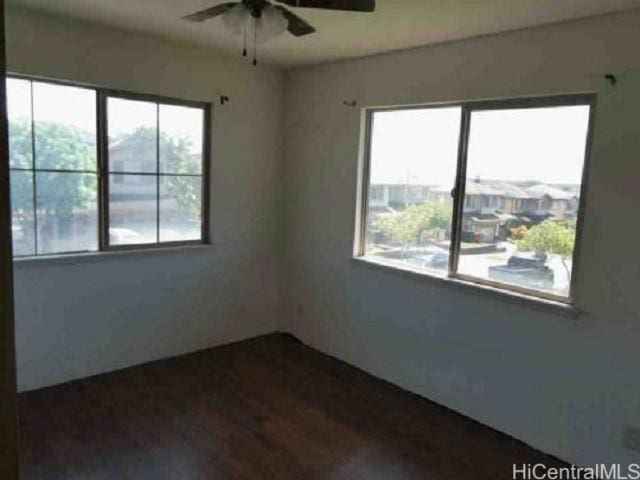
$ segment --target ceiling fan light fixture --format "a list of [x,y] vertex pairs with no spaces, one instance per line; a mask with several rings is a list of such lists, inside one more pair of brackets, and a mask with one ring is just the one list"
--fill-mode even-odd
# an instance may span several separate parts
[[250,25],[252,18],[249,12],[243,4],[239,3],[232,8],[230,10],[223,14],[221,18],[224,25],[230,32],[236,35],[243,35],[247,27]]
[[253,16],[250,12],[241,2],[232,8],[222,16],[222,21],[226,28],[234,34],[240,36],[246,33],[250,38],[255,40],[260,43],[264,43],[286,33],[289,23],[285,16],[280,10],[269,4],[264,7],[258,16]]
[[269,3],[262,11],[262,15],[258,18],[255,18],[253,23],[255,29],[256,37],[259,42],[266,42],[284,34],[287,30],[289,22],[281,11]]
[[257,44],[266,42],[281,35],[287,31],[296,37],[302,37],[313,33],[317,30],[306,21],[281,4],[293,7],[301,7],[360,12],[371,12],[375,10],[375,0],[273,0],[279,4],[274,6],[269,0],[242,0],[224,2],[183,17],[187,21],[199,23],[217,17],[222,17],[222,22],[229,31],[236,35],[243,37],[243,57],[248,55],[248,40],[253,46],[253,63],[257,66]]

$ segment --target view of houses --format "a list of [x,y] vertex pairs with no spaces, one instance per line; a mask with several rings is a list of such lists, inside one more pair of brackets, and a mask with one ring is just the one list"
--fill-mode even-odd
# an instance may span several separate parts
[[[489,242],[507,239],[510,229],[520,225],[534,225],[548,219],[575,220],[579,201],[579,185],[549,185],[537,183],[477,180],[467,181],[465,188],[465,200],[463,210],[463,231],[469,236],[466,241]],[[369,207],[371,216],[392,214],[409,206],[434,201],[440,203],[451,202],[451,190],[429,185],[372,184],[370,190]]]
[[[524,252],[518,251],[518,241],[532,228],[545,222],[567,227],[569,233],[576,220],[579,201],[579,185],[554,185],[535,182],[522,182],[476,179],[466,181],[463,211],[459,272],[476,277],[517,284],[524,287],[563,292],[568,288],[571,259],[547,254],[539,251]],[[369,193],[368,250],[377,256],[413,266],[447,271],[448,265],[452,202],[451,190],[437,186],[408,184],[371,184]],[[416,235],[410,232],[403,242],[401,232],[394,231],[394,224],[424,222],[419,216],[410,218],[420,205],[431,210],[430,215],[440,215],[449,221],[432,223],[433,227],[424,229]]]
[[[140,127],[130,134],[113,139],[109,146],[109,240],[112,245],[154,243],[158,241],[181,241],[201,238],[200,229],[202,197],[201,152],[191,153],[185,140],[160,134],[160,157],[156,159],[156,131]],[[11,171],[13,253],[18,256],[96,250],[98,243],[98,179],[95,156],[87,153],[95,152],[95,140],[71,126],[40,122],[38,126],[38,158],[54,171],[50,172],[31,171],[16,168]],[[10,139],[12,160],[18,167],[31,166],[31,132],[26,121],[10,121]],[[72,171],[55,172],[62,168]],[[67,147],[75,144],[75,150]]]
[[[160,214],[160,241],[180,241],[200,238],[201,193],[201,152],[189,153],[188,148],[178,139],[173,139],[161,134],[159,140],[159,158],[155,153],[156,133],[154,129],[140,128],[132,133],[114,140],[109,146],[109,159],[112,172],[109,187],[110,241],[115,244],[142,243],[152,243],[157,241],[158,227],[156,216]],[[178,172],[178,175],[162,175],[158,178],[154,175],[138,173],[158,172]]]

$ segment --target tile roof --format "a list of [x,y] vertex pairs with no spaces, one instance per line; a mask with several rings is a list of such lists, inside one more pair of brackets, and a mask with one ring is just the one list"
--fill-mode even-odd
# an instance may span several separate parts
[[535,198],[538,199],[544,196],[548,196],[554,200],[567,200],[571,199],[573,195],[560,189],[543,184],[540,184],[525,188],[529,194],[531,198]]

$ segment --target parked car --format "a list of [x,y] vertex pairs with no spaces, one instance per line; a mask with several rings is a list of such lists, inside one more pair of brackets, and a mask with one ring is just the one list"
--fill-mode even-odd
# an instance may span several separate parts
[[461,240],[462,242],[473,243],[481,243],[483,239],[483,235],[481,233],[468,230],[462,230],[461,235]]
[[127,228],[115,227],[109,228],[109,242],[113,244],[129,244],[142,243],[143,237],[137,232],[131,229]]
[[446,269],[449,261],[449,254],[446,250],[434,247],[429,247],[417,252],[413,253],[410,257],[405,260],[407,264],[421,268],[442,269]]
[[554,285],[554,271],[546,265],[546,256],[541,257],[533,254],[517,254],[509,257],[506,265],[495,266],[489,267],[489,279],[535,289],[552,289]]

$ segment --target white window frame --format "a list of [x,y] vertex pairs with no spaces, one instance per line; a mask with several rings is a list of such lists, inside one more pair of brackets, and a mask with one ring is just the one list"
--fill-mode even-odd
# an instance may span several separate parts
[[[97,172],[83,172],[96,174],[98,182],[97,199],[98,212],[97,233],[97,249],[89,251],[64,251],[52,253],[37,253],[30,255],[13,255],[15,260],[33,260],[79,255],[100,255],[106,252],[130,250],[136,251],[141,250],[165,249],[173,247],[207,245],[211,244],[209,215],[210,209],[210,198],[209,189],[211,174],[211,129],[212,103],[180,99],[158,95],[110,89],[98,86],[69,81],[16,73],[7,73],[6,78],[64,86],[81,88],[94,91],[96,95],[96,114]],[[114,172],[109,170],[109,161],[107,125],[108,121],[107,98],[116,98],[143,101],[160,105],[171,105],[195,108],[203,110],[202,141],[202,169],[200,173],[192,175],[179,174],[174,176],[192,176],[201,178],[201,200],[200,239],[175,241],[160,241],[159,236],[157,242],[132,244],[114,245],[109,243],[109,231],[110,225],[108,215],[109,202],[108,187],[109,174]],[[35,167],[35,156],[32,169],[11,168],[11,170],[34,171],[34,194],[35,196],[35,171],[48,171]],[[159,178],[168,174],[159,172],[153,176]],[[156,203],[159,209],[159,193],[158,191]],[[159,229],[159,215],[156,221]]]
[[[369,207],[371,149],[374,115],[379,112],[401,111],[405,110],[453,107],[459,107],[461,111],[461,119],[455,185],[451,193],[453,200],[452,225],[448,271],[443,274],[396,265],[390,262],[384,262],[384,267],[404,271],[409,271],[422,277],[448,280],[503,293],[513,294],[538,301],[542,300],[565,306],[573,306],[579,275],[580,256],[588,181],[590,157],[597,95],[593,93],[579,93],[575,94],[445,103],[418,105],[367,108],[363,110],[363,134],[361,142],[361,149],[354,243],[354,258],[376,264],[381,263],[366,256],[366,230]],[[479,111],[558,107],[564,106],[589,106],[588,126],[576,226],[576,235],[572,260],[572,269],[568,296],[557,295],[552,293],[475,277],[463,274],[458,271],[460,248],[467,168],[467,159],[471,117],[472,113]]]

